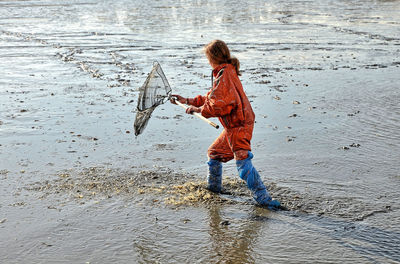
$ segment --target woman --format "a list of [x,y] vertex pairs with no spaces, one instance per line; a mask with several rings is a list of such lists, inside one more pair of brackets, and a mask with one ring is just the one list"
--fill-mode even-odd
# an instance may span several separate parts
[[205,46],[204,51],[209,63],[213,69],[212,74],[212,87],[205,96],[199,95],[194,98],[185,98],[179,95],[173,95],[171,102],[173,103],[177,100],[190,106],[185,110],[189,114],[196,112],[207,118],[214,117],[218,117],[224,129],[220,135],[208,149],[209,164],[208,185],[208,189],[214,192],[221,192],[222,186],[222,164],[230,160],[235,159],[240,178],[246,181],[248,188],[252,191],[254,199],[261,205],[267,206],[271,208],[277,208],[281,206],[277,200],[273,200],[267,191],[257,171],[253,166],[251,160],[253,156],[250,145],[254,124],[255,115],[238,77],[240,74],[239,70],[240,64],[237,58],[231,57],[229,49],[223,40],[215,40]]

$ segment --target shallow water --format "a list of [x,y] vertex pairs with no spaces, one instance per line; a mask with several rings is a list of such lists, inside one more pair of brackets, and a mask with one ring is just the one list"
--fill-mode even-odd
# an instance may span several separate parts
[[[2,263],[68,263],[72,262],[117,263],[300,263],[400,263],[400,219],[398,190],[400,181],[400,109],[399,105],[400,47],[400,1],[256,1],[249,3],[240,1],[235,5],[214,1],[154,1],[0,1],[0,175],[0,259]],[[206,148],[220,132],[183,113],[181,108],[168,104],[157,107],[143,135],[134,138],[133,127],[138,90],[155,60],[159,61],[175,93],[191,96],[206,92],[210,84],[210,70],[200,48],[214,38],[224,39],[241,62],[242,81],[256,114],[256,123],[253,141],[254,163],[273,194],[292,209],[287,212],[272,212],[255,206],[243,184],[226,181],[236,200],[222,201],[215,197],[195,196],[191,202],[175,205],[168,202],[169,192],[188,182],[204,182],[206,163]],[[234,163],[226,163],[224,174],[234,179],[236,175]],[[88,176],[97,175],[95,192]],[[184,188],[184,198],[196,193]],[[125,187],[121,180],[133,184]]]

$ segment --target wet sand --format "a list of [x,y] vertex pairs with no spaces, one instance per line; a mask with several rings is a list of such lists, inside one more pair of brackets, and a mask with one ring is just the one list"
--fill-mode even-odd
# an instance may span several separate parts
[[[276,263],[400,263],[400,218],[398,193],[400,148],[399,68],[400,22],[399,1],[330,1],[249,3],[220,10],[218,2],[206,1],[201,3],[164,1],[144,4],[136,1],[96,2],[57,2],[8,1],[0,3],[0,182],[0,263],[7,263]],[[224,39],[241,62],[243,84],[257,114],[253,142],[254,163],[272,194],[291,210],[284,212],[275,212],[256,206],[243,182],[238,179],[234,162],[224,165],[224,187],[233,195],[219,196],[205,190],[206,149],[221,132],[183,113],[181,108],[168,103],[157,108],[143,134],[135,138],[133,128],[138,90],[156,59],[160,62],[174,92],[189,96],[205,93],[210,85],[210,69],[201,51],[202,45],[215,38]]]

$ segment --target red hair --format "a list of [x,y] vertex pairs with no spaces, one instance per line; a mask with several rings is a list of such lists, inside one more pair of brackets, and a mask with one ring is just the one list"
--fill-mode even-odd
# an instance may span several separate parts
[[238,59],[235,57],[231,57],[229,49],[225,42],[221,40],[213,40],[213,41],[206,45],[205,44],[204,51],[205,53],[210,62],[217,65],[227,63],[233,65],[236,71],[237,75],[241,75],[239,71],[240,67],[240,63]]

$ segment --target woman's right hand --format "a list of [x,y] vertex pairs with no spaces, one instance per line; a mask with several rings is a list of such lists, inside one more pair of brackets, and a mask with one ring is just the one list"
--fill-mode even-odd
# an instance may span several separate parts
[[172,94],[170,100],[171,103],[176,104],[175,100],[177,100],[181,103],[183,104],[187,102],[186,98],[185,98],[181,96],[176,94]]

